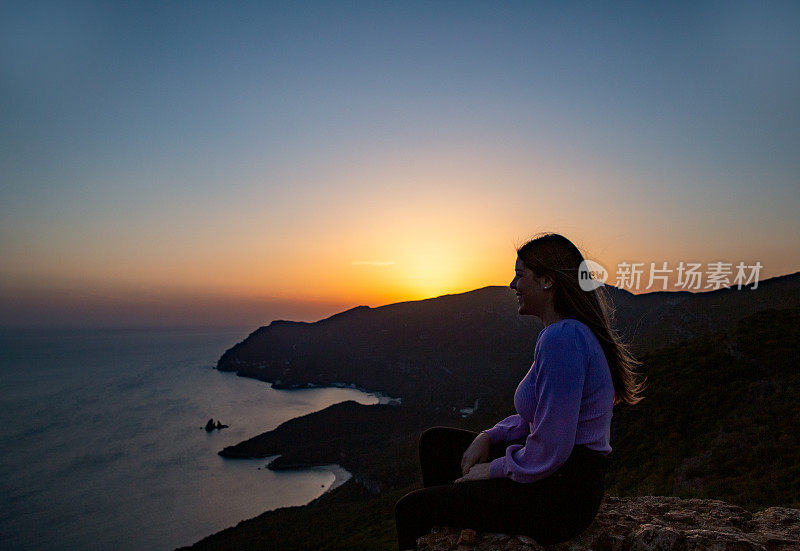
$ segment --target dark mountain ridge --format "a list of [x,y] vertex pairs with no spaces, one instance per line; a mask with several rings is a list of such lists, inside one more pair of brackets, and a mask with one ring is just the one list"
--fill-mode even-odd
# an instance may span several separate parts
[[[531,318],[518,316],[514,291],[506,287],[491,286],[464,293],[373,308],[359,306],[314,323],[276,321],[251,333],[246,339],[225,352],[217,363],[218,369],[270,382],[279,388],[346,383],[410,400],[436,401],[440,405],[458,409],[471,406],[484,395],[488,380],[514,386],[529,366],[536,338],[542,326]],[[800,307],[800,272],[759,282],[758,288],[726,288],[702,293],[662,291],[637,295],[611,286],[605,287],[616,311],[614,325],[641,353],[729,327],[739,319],[766,309]]]
[[[729,328],[641,354],[642,372],[649,379],[644,401],[634,406],[615,406],[610,440],[614,449],[607,479],[608,496],[675,496],[683,498],[722,499],[753,511],[772,506],[800,507],[800,472],[796,458],[800,456],[800,409],[796,403],[800,387],[800,308],[768,309],[740,319]],[[305,506],[274,510],[198,542],[198,549],[384,549],[393,547],[393,505],[404,494],[419,486],[415,452],[420,429],[439,423],[480,431],[511,412],[513,389],[490,385],[489,398],[476,413],[464,419],[421,407],[362,406],[351,401],[290,421],[271,431],[223,451],[230,457],[261,457],[283,454],[270,468],[289,468],[338,462],[355,476],[340,488]]]
[[[410,400],[427,400],[435,390],[438,402],[461,407],[472,406],[488,376],[511,380],[518,375],[518,369],[509,375],[511,365],[522,365],[531,354],[540,325],[516,314],[516,300],[512,290],[499,287],[486,287],[472,292],[373,308],[358,307],[315,323],[275,322],[257,330],[222,356],[217,365],[218,369],[271,382],[277,387],[347,383]],[[481,373],[476,378],[476,370],[480,365]]]
[[[349,383],[402,398],[402,407],[343,404],[290,421],[282,427],[220,451],[226,457],[263,457],[282,454],[270,467],[276,469],[338,462],[378,486],[411,476],[407,471],[414,468],[414,458],[396,455],[375,463],[368,452],[374,446],[392,446],[427,425],[461,423],[461,408],[474,408],[469,422],[484,429],[512,411],[512,392],[531,364],[535,339],[542,326],[516,313],[516,299],[511,288],[487,287],[467,293],[389,305],[378,308],[358,307],[314,323],[278,321],[259,329],[224,354],[217,368],[271,382],[280,387]],[[800,273],[761,282],[758,289],[722,289],[704,294],[656,292],[638,296],[609,286],[608,292],[615,305],[617,329],[632,336],[640,358],[663,358],[655,352],[683,346],[668,353],[681,361],[700,336],[712,333],[710,327],[733,327],[746,316],[770,309],[800,307]],[[721,361],[739,353],[732,340],[714,341]],[[643,371],[649,378],[653,366],[645,364]],[[686,377],[694,374],[691,358]],[[383,427],[377,436],[374,427]],[[730,386],[723,378],[720,384]]]
[[[535,339],[541,326],[517,315],[514,293],[505,287],[488,287],[467,293],[374,308],[358,307],[312,324],[280,321],[259,329],[224,354],[217,367],[285,386],[347,382],[403,398],[402,406],[365,406],[349,401],[287,422],[273,430],[219,452],[226,457],[280,457],[269,465],[271,470],[337,463],[353,474],[351,481],[306,506],[272,511],[197,543],[199,548],[350,549],[379,549],[393,546],[393,505],[401,495],[418,487],[416,440],[422,428],[442,424],[481,431],[513,412],[513,390],[531,364]],[[800,454],[800,413],[796,398],[800,389],[800,273],[762,281],[756,289],[722,289],[706,293],[660,292],[637,295],[611,287],[607,289],[616,309],[615,326],[632,341],[648,382],[644,400],[635,406],[615,406],[611,440],[614,450],[607,480],[608,494],[628,496],[657,495],[722,499],[753,510],[773,504],[799,508],[800,478],[796,459]],[[476,405],[476,410],[464,419],[459,408]]]
[[800,271],[760,281],[756,289],[730,287],[695,293],[686,291],[674,292],[661,291],[636,295],[625,292],[614,295],[614,302],[617,312],[617,325],[622,331],[630,333],[632,342],[639,351],[653,350],[705,334],[726,329],[745,317],[767,309],[793,308],[800,305]]

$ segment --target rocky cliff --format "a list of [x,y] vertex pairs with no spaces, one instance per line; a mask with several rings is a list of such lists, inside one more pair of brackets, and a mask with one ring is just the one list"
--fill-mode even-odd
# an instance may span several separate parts
[[457,550],[462,551],[629,551],[795,551],[800,549],[800,510],[780,507],[773,507],[754,513],[722,501],[647,496],[626,498],[606,497],[592,526],[580,536],[570,541],[545,547],[538,545],[532,538],[499,534],[477,533],[471,530],[458,530],[450,528],[438,528],[418,540],[418,550],[431,551]]

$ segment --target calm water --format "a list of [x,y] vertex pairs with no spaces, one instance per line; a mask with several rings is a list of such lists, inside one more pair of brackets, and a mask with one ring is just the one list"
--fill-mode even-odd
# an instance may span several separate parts
[[[222,352],[245,337],[249,330],[231,329],[64,331],[3,331],[0,335],[0,497],[0,547],[15,549],[75,548],[80,549],[168,549],[192,543],[205,536],[276,507],[304,504],[318,496],[332,484],[335,476],[325,469],[275,473],[263,468],[267,460],[227,460],[216,455],[220,449],[273,428],[287,420],[351,398],[366,404],[378,403],[378,397],[350,389],[272,390],[267,384],[211,369]],[[231,427],[208,433],[200,428],[213,416]]]

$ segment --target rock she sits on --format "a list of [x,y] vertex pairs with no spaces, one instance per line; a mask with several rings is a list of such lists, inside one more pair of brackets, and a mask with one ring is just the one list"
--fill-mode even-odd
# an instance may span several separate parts
[[570,541],[543,547],[529,537],[486,533],[448,528],[434,528],[431,533],[417,540],[418,551],[590,551],[800,551],[800,510],[780,507],[773,507],[754,513],[722,501],[651,496],[623,498],[606,496],[594,523],[584,533]]

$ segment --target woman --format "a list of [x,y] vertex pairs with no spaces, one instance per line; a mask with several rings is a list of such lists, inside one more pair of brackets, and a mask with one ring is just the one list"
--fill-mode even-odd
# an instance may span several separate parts
[[397,503],[395,511],[400,550],[416,547],[416,539],[438,525],[531,536],[543,545],[572,539],[592,523],[603,497],[613,404],[639,402],[641,387],[634,375],[638,363],[610,327],[610,312],[603,287],[585,292],[579,284],[579,268],[584,259],[577,247],[559,234],[543,234],[519,248],[511,287],[516,291],[520,314],[539,317],[545,327],[536,341],[533,366],[519,384],[513,399],[517,413],[478,434],[464,430],[439,427],[426,430],[420,440],[420,459],[424,488],[406,495]]

